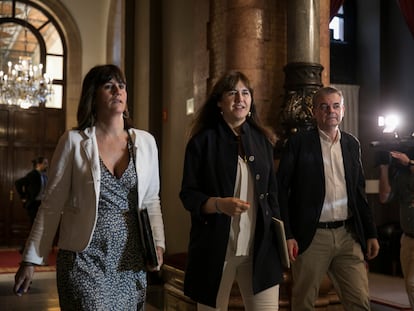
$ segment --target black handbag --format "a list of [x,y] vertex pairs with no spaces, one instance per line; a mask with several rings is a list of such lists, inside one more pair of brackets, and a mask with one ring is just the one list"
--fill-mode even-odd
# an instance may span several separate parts
[[155,243],[154,242],[151,226],[147,209],[143,209],[139,211],[142,229],[142,234],[143,244],[145,252],[145,256],[147,264],[153,267],[157,267],[159,265],[158,260]]

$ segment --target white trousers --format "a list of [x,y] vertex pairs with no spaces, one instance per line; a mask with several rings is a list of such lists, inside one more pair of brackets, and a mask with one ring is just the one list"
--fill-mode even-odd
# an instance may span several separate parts
[[278,310],[279,302],[279,285],[274,286],[254,295],[252,288],[252,269],[253,265],[251,256],[230,256],[228,255],[224,264],[223,273],[216,301],[216,308],[214,308],[198,303],[197,308],[198,311],[227,311],[231,289],[235,280],[237,281],[246,311],[274,311]]

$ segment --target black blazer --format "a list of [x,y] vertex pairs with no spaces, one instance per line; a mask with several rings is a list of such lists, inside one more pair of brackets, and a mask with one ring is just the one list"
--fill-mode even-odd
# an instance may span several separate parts
[[[325,180],[321,146],[318,130],[313,130],[300,132],[292,136],[287,142],[282,153],[277,175],[279,187],[279,202],[283,221],[284,219],[287,238],[295,238],[298,243],[300,253],[304,252],[310,244],[316,231],[316,227],[320,217],[325,195]],[[361,162],[359,141],[353,136],[342,131],[340,143],[342,151],[348,199],[348,206],[353,216],[353,231],[365,254],[367,239],[378,237],[372,211],[367,202],[365,191],[365,179]]]
[[[191,214],[191,228],[186,271],[185,270],[184,293],[196,301],[206,305],[215,306],[225,258],[230,229],[231,217],[224,214],[201,214],[201,206],[211,197],[233,197],[237,169],[238,149],[238,142],[235,135],[223,120],[214,128],[205,130],[191,139],[186,148],[184,168],[180,197],[185,207]],[[277,201],[277,184],[274,167],[272,146],[263,134],[245,122],[242,128],[241,140],[248,160],[248,164],[255,181],[255,201],[257,209],[256,229],[254,233],[253,268],[253,292],[256,293],[280,283],[282,279],[282,269],[278,253],[274,229],[271,222],[271,216],[281,217]]]

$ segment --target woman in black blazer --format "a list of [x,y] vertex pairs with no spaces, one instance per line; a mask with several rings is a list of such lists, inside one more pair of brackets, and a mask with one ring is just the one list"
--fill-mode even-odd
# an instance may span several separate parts
[[184,293],[198,303],[198,310],[227,310],[229,296],[233,281],[237,280],[246,310],[277,310],[278,302],[279,284],[282,280],[282,269],[278,252],[276,238],[271,219],[280,215],[277,199],[277,186],[273,162],[273,149],[269,133],[259,123],[253,100],[253,91],[246,76],[239,72],[230,72],[223,75],[215,85],[205,104],[200,110],[194,122],[190,139],[186,148],[182,186],[180,197],[185,207],[190,213],[192,222],[184,287]]

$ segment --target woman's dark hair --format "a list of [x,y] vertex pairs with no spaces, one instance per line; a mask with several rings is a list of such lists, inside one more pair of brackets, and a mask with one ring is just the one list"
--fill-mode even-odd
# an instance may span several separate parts
[[[82,89],[77,112],[77,121],[78,125],[74,129],[82,130],[88,127],[94,126],[96,122],[96,105],[95,101],[97,89],[112,79],[114,79],[119,83],[124,83],[126,86],[126,78],[120,68],[112,64],[107,64],[105,65],[99,65],[92,68],[86,75],[82,84]],[[127,105],[124,114],[124,128],[127,129],[132,127],[132,121],[129,116]]]
[[272,133],[262,125],[259,117],[256,112],[256,108],[254,102],[253,91],[249,79],[242,73],[238,71],[229,71],[220,77],[218,81],[214,85],[212,90],[204,104],[197,113],[192,125],[190,133],[190,138],[192,137],[202,130],[208,128],[214,127],[222,118],[221,109],[218,105],[218,103],[221,99],[224,93],[234,89],[237,83],[241,81],[249,91],[252,99],[250,111],[250,116],[246,117],[246,122],[258,129],[272,142],[274,141]]
[[33,168],[36,168],[37,163],[38,164],[42,164],[44,162],[45,158],[44,156],[39,156],[34,159],[32,161]]

